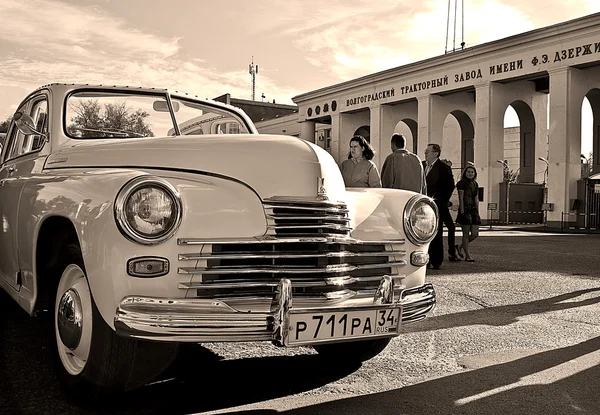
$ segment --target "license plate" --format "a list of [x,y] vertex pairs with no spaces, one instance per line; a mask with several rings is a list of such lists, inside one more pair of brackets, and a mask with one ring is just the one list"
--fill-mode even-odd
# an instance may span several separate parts
[[295,345],[317,343],[340,339],[349,339],[396,335],[398,331],[401,313],[400,308],[388,308],[384,309],[356,310],[348,310],[337,312],[311,313],[290,313],[288,321],[287,345]]

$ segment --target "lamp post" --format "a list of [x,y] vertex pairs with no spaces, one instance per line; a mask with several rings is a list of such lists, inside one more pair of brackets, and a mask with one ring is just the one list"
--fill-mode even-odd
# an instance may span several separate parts
[[544,204],[543,208],[544,212],[544,225],[546,228],[547,222],[547,214],[548,206],[547,208],[548,196],[548,176],[549,164],[548,160],[543,157],[538,157],[538,159],[546,164],[546,167],[544,173]]
[[582,164],[584,164],[584,172],[582,172],[582,178],[587,178],[589,175],[589,160],[584,154],[580,154],[580,157],[583,162]]
[[497,162],[503,165],[503,180],[506,184],[506,224],[508,224],[509,220],[509,198],[510,178],[510,174],[509,165],[507,160],[497,160]]

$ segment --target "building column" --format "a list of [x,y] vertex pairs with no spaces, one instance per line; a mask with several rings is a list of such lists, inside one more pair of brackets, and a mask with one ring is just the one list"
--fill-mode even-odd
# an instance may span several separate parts
[[370,112],[370,142],[375,152],[375,155],[372,161],[374,162],[380,173],[382,160],[381,159],[382,137],[382,115],[383,108],[381,104],[377,104],[369,108]]
[[447,115],[446,108],[443,104],[443,97],[432,95],[418,97],[418,146],[416,154],[423,158],[425,149],[429,143],[437,143],[441,145],[443,136],[443,132],[444,122]]
[[417,98],[418,104],[418,112],[417,116],[418,128],[418,134],[417,147],[414,152],[423,159],[425,149],[430,141],[431,104],[431,95],[426,95]]
[[[577,181],[581,176],[580,164],[581,110],[583,95],[581,84],[578,84],[578,70],[573,68],[563,68],[550,71],[550,105],[549,118],[550,124],[548,154],[549,167],[548,176],[548,203],[554,203],[554,211],[548,212],[548,226],[559,227],[562,219],[562,213],[571,213],[571,200],[577,198]],[[564,220],[576,220],[573,216]]]
[[500,184],[503,180],[503,165],[496,160],[503,160],[504,146],[504,133],[503,122],[505,109],[501,99],[494,99],[496,95],[502,94],[501,86],[488,82],[476,87],[475,118],[474,161],[478,174],[477,180],[480,186],[484,188],[484,199],[480,206],[480,216],[484,219],[498,219],[498,214],[487,210],[487,203],[496,203],[500,210]]
[[331,145],[330,152],[337,164],[341,164],[340,153],[340,148],[341,126],[341,113],[336,113],[331,115]]
[[300,136],[302,139],[312,143],[315,143],[315,122],[311,121],[304,121],[302,122],[301,123],[301,129]]

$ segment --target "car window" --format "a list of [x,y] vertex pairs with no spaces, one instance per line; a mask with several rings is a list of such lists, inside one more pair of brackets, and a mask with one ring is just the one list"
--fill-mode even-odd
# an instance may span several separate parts
[[[13,128],[10,140],[11,145],[8,157],[10,159],[29,153],[38,151],[42,148],[46,140],[42,134],[31,134],[29,135],[21,133],[17,128]],[[33,120],[33,124],[36,130],[44,134],[47,134],[47,125],[48,105],[45,98],[40,99],[39,98],[32,103],[31,109],[28,113]]]
[[[219,134],[248,134],[249,132],[243,120],[234,113],[221,109],[212,107],[201,103],[179,99],[172,99],[176,109],[175,115],[180,131],[182,135]],[[173,135],[173,130],[171,130],[169,135]]]

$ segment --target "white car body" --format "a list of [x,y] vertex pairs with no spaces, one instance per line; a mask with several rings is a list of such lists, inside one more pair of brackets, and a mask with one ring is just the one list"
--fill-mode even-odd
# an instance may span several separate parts
[[[163,90],[81,85],[52,84],[39,89],[25,99],[18,110],[27,113],[41,99],[48,101],[45,120],[36,123],[43,135],[20,136],[14,120],[6,137],[0,172],[0,209],[3,221],[0,274],[0,286],[31,315],[53,303],[53,259],[61,255],[59,232],[78,242],[91,298],[106,325],[120,337],[151,340],[165,343],[269,340],[281,346],[337,343],[362,338],[320,338],[313,341],[290,341],[290,315],[299,309],[309,314],[359,310],[401,308],[403,323],[422,319],[436,305],[433,287],[425,282],[428,245],[435,231],[418,243],[406,234],[410,221],[422,220],[406,211],[408,205],[418,203],[431,209],[437,229],[437,212],[430,198],[410,192],[390,189],[346,189],[340,171],[330,154],[313,144],[291,136],[259,135],[249,118],[239,109],[220,103],[195,99]],[[246,134],[180,135],[158,137],[80,138],[69,135],[66,99],[81,90],[91,93],[141,93],[197,102],[233,114],[245,124]],[[132,180],[163,179],[181,199],[181,211],[171,237],[156,243],[142,243],[125,234],[119,220],[119,194]],[[144,265],[139,258],[158,258],[168,264],[165,275],[150,277],[128,275],[128,261]],[[85,351],[81,369],[66,369],[72,376],[85,372]],[[397,336],[399,332],[392,330],[368,338]],[[280,257],[266,256],[260,246],[279,253]],[[256,257],[239,247],[250,247],[260,254]],[[302,254],[295,254],[284,247],[298,246]],[[16,145],[37,150],[16,152]],[[365,256],[361,247],[378,253]],[[237,247],[230,254],[223,253],[230,247]]]

